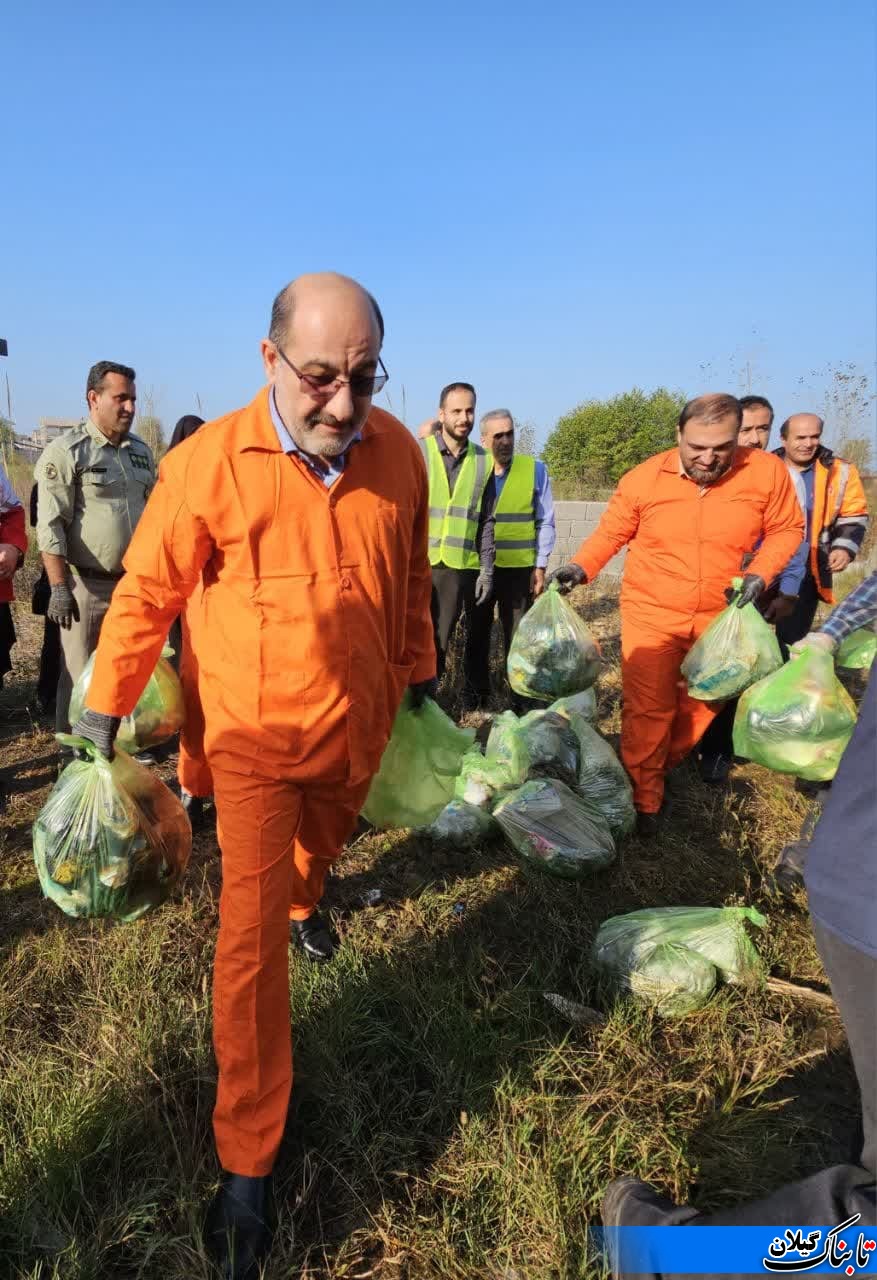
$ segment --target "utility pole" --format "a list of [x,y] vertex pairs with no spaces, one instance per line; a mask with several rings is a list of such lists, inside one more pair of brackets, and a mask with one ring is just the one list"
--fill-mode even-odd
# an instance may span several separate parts
[[[11,412],[11,400],[9,384],[8,373],[5,376],[6,382],[7,404],[7,416],[10,423],[10,430],[12,429]],[[2,439],[0,439],[0,454],[2,454],[2,460],[4,469],[8,470],[8,460],[6,454],[6,440],[4,431]],[[0,338],[0,357],[8,358],[8,341],[4,338]]]

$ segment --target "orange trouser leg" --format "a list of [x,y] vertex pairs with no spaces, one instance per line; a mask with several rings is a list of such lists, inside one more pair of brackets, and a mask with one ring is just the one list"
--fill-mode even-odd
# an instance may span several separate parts
[[690,698],[679,670],[685,655],[711,619],[701,616],[683,623],[674,635],[670,618],[666,630],[660,630],[628,615],[622,619],[622,677],[623,691],[621,757],[632,781],[636,808],[645,813],[658,813],[663,799],[665,774],[683,759],[699,741],[721,704],[706,703]]
[[310,916],[317,907],[323,895],[326,876],[329,869],[339,857],[345,843],[355,828],[358,816],[367,794],[369,782],[352,788],[340,783],[333,787],[306,787],[302,818],[295,842],[292,889],[289,918],[300,922]]
[[293,845],[303,812],[303,790],[288,782],[252,778],[215,770],[215,795],[223,873],[219,933],[213,972],[214,1043],[219,1075],[213,1122],[219,1160],[224,1170],[252,1177],[271,1172],[284,1129],[292,1081],[292,1060],[288,982],[289,910],[293,880]]
[[213,796],[213,784],[211,772],[204,755],[204,741],[205,723],[198,685],[198,663],[193,647],[188,613],[184,611],[181,616],[182,640],[179,669],[184,698],[185,720],[180,736],[180,746],[178,764],[178,779],[182,788],[191,795],[204,798]]

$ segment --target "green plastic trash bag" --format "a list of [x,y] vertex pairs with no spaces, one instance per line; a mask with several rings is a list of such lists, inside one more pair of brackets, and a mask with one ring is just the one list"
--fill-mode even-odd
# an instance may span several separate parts
[[383,754],[378,772],[373,779],[362,812],[368,821],[378,828],[425,827],[435,819],[453,795],[455,781],[464,755],[474,740],[475,730],[458,728],[433,700],[427,699],[417,711],[411,710],[410,695],[407,691],[395,719],[390,739]]
[[678,943],[667,942],[655,945],[642,956],[637,966],[629,975],[629,989],[636,1002],[655,1008],[663,1017],[683,1016],[702,1007],[714,991],[718,975],[714,965],[697,952]]
[[435,842],[461,848],[467,848],[478,843],[495,829],[495,824],[489,812],[456,799],[449,802],[425,832]]
[[[133,754],[158,746],[178,733],[185,720],[183,693],[179,678],[168,660],[173,654],[173,650],[166,646],[133,712],[122,719],[115,745],[125,752]],[[90,657],[71,693],[69,719],[74,725],[81,717],[94,671],[96,653]]]
[[856,723],[856,709],[852,700],[835,675],[833,657],[828,653],[811,648],[805,648],[779,670],[751,687],[742,696],[735,716],[733,739],[735,753],[778,772],[794,774],[809,781],[828,781],[833,778]]
[[852,632],[841,641],[835,653],[835,663],[837,667],[844,669],[864,670],[870,668],[877,653],[877,634],[869,628],[865,627]]
[[508,765],[497,759],[487,759],[478,748],[474,747],[466,753],[461,762],[460,771],[454,785],[454,798],[471,806],[484,810],[490,810],[501,795],[517,785]]
[[191,826],[180,802],[157,777],[120,750],[109,763],[87,739],[57,734],[59,742],[86,752],[89,759],[76,759],[64,769],[36,820],[32,831],[34,858],[43,892],[67,914],[76,917],[110,916],[130,922],[165,900],[186,869],[191,851]]
[[517,629],[508,654],[507,671],[511,688],[521,696],[547,702],[579,692],[593,685],[599,671],[601,660],[599,647],[582,619],[552,584],[536,601],[524,616]]
[[592,725],[579,716],[573,715],[571,724],[578,737],[580,748],[580,762],[576,789],[590,802],[597,806],[606,818],[615,841],[631,833],[636,823],[636,814],[631,783],[625,770],[611,746]]
[[[767,920],[752,907],[672,907],[644,909],[608,919],[599,928],[592,951],[596,970],[614,991],[631,993],[636,999],[667,1014],[687,1013],[702,1006],[709,997],[719,976],[725,982],[754,986],[763,979],[763,966],[744,926],[746,921],[762,929]],[[685,959],[679,952],[686,951],[698,959]]]
[[529,863],[554,875],[565,878],[579,878],[610,865],[615,857],[615,846],[606,820],[600,811],[561,782],[554,779],[532,779],[504,798],[494,810],[494,816],[513,848]]
[[[681,673],[688,683],[688,693],[693,698],[707,701],[724,700],[736,697],[751,685],[779,668],[784,660],[774,631],[751,602],[740,609],[732,601],[709,625],[687,654],[681,666]],[[743,579],[734,578],[732,585],[738,593]]]
[[595,686],[591,686],[587,689],[575,694],[559,699],[552,703],[549,709],[569,718],[576,713],[589,722],[596,722],[598,709]]
[[495,761],[508,771],[511,786],[518,786],[533,776],[555,777],[572,786],[576,785],[580,755],[579,740],[568,718],[550,709],[532,711],[519,718],[511,711],[496,717],[488,739],[485,754],[487,761]]

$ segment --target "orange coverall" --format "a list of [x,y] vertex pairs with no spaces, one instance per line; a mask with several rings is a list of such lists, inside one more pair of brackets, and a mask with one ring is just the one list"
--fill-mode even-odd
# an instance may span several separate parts
[[181,787],[192,796],[207,798],[213,796],[213,780],[204,752],[205,723],[198,682],[199,665],[193,637],[198,628],[203,600],[203,587],[200,581],[180,616],[182,635],[182,646],[179,671],[184,700],[185,718],[181,732],[177,773]]
[[731,468],[715,483],[701,488],[683,472],[676,447],[647,460],[623,476],[595,532],[583,542],[574,558],[591,580],[622,547],[629,544],[620,599],[623,691],[621,756],[633,784],[636,809],[645,813],[658,813],[663,799],[665,775],[692,750],[721,706],[691,699],[678,670],[689,648],[726,604],[724,590],[740,572],[743,558],[762,539],[747,571],[770,582],[785,566],[803,540],[803,516],[783,462],[763,451],[737,448]]
[[125,570],[104,623],[87,705],[104,714],[121,715],[133,708],[160,651],[167,628],[204,575],[203,600],[192,638],[205,721],[204,751],[213,777],[223,868],[219,934],[214,969],[214,1043],[220,1072],[213,1128],[223,1169],[256,1177],[271,1171],[284,1128],[292,1079],[288,978],[289,914],[304,919],[318,903],[327,871],[353,828],[406,686],[435,676],[427,544],[427,483],[419,448],[404,426],[388,414],[373,408],[340,478],[328,490],[299,457],[282,453],[263,390],[249,406],[203,428],[163,459],[159,479],[125,557]]

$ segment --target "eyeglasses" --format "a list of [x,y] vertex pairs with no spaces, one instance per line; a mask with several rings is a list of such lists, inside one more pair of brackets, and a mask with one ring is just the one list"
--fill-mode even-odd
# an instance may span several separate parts
[[376,374],[354,374],[346,379],[331,373],[305,374],[294,365],[280,348],[276,347],[278,354],[299,379],[303,388],[317,398],[324,400],[331,399],[340,387],[346,383],[349,387],[352,395],[358,397],[369,397],[380,391],[387,383],[389,375],[379,356],[378,360],[382,373]]

